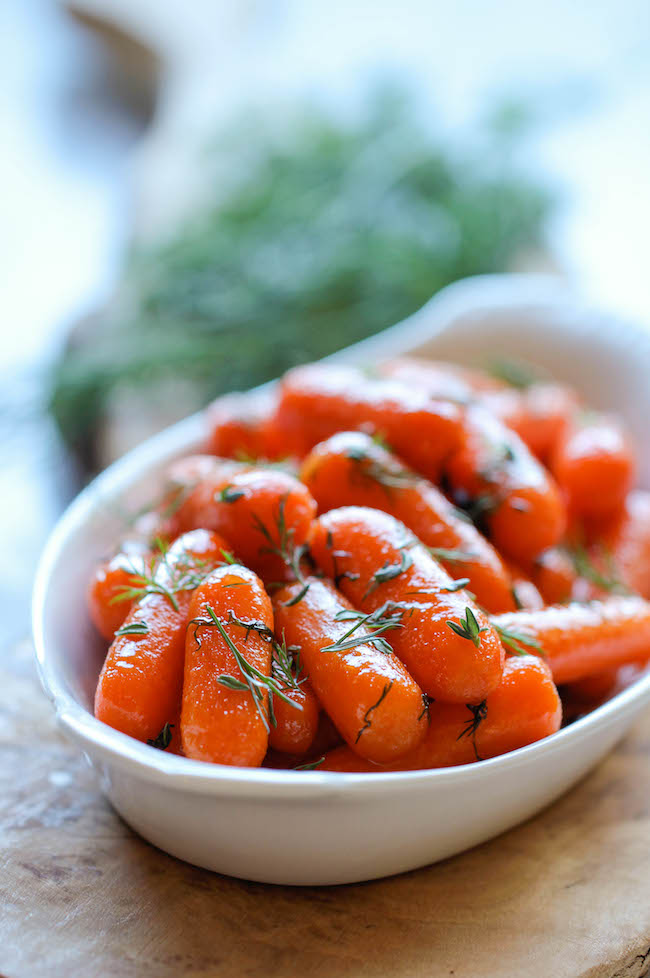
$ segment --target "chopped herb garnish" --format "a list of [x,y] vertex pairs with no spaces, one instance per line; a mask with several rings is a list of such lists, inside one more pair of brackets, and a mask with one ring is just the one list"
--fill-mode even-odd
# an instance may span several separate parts
[[466,708],[470,711],[471,717],[466,722],[463,729],[457,738],[458,741],[464,737],[470,737],[472,741],[476,760],[480,762],[483,758],[478,753],[476,742],[476,733],[481,723],[487,716],[487,704],[485,699],[477,705],[471,704],[466,704]]
[[148,633],[149,629],[148,624],[142,620],[138,620],[128,623],[126,623],[116,630],[115,637],[133,635],[143,635]]
[[528,633],[523,629],[511,629],[493,622],[493,626],[497,632],[502,642],[511,653],[518,655],[530,655],[532,648],[539,656],[544,656],[545,652],[539,641],[532,635]]
[[384,686],[381,694],[377,701],[367,709],[364,715],[364,723],[358,732],[355,740],[355,744],[358,743],[363,733],[372,726],[372,721],[370,718],[370,714],[378,708],[385,699],[393,686],[394,680],[392,680]]
[[373,481],[384,489],[389,497],[394,489],[401,489],[413,485],[416,478],[412,473],[396,464],[391,465],[375,458],[365,449],[361,446],[353,446],[346,451],[346,457],[351,461],[358,463],[356,474],[362,479]]
[[600,588],[611,593],[622,594],[628,594],[633,593],[621,580],[611,551],[602,545],[598,549],[598,554],[603,561],[600,567],[596,561],[596,555],[590,553],[584,545],[576,544],[573,548],[567,551],[574,565],[576,573]]
[[428,547],[426,548],[435,559],[445,562],[454,563],[471,562],[477,559],[477,555],[473,553],[459,550],[436,547]]
[[472,610],[467,606],[465,611],[465,615],[458,623],[448,619],[446,623],[451,630],[460,637],[470,641],[474,644],[476,648],[480,648],[480,634],[488,629],[486,627],[480,628]]
[[253,514],[253,524],[267,542],[266,546],[260,548],[260,553],[276,554],[291,572],[296,580],[304,585],[303,591],[293,599],[293,603],[297,603],[305,596],[310,586],[302,571],[302,562],[308,555],[308,548],[305,543],[297,546],[293,542],[294,529],[287,526],[285,513],[287,494],[279,500],[276,522],[278,537],[278,543],[276,544],[272,535],[268,528],[257,514]]
[[311,762],[295,766],[292,770],[299,771],[309,771],[315,769],[325,762],[325,754],[316,760]]
[[429,722],[430,718],[430,709],[431,705],[435,702],[434,698],[425,693],[422,693],[422,697],[423,707],[422,711],[418,717],[418,720],[424,719],[425,714]]
[[365,598],[380,586],[380,585],[396,578],[412,566],[413,560],[412,556],[409,552],[409,548],[415,545],[416,540],[412,538],[399,545],[400,553],[400,557],[399,561],[393,564],[387,562],[375,572],[370,581],[363,598]]
[[454,581],[450,586],[441,588],[441,591],[450,593],[454,593],[466,587],[470,582],[470,578],[461,578]]
[[[243,691],[247,690],[251,693],[255,707],[268,733],[271,725],[275,727],[277,723],[273,710],[273,698],[276,694],[289,705],[301,710],[301,706],[290,699],[282,690],[278,682],[271,676],[267,676],[250,663],[229,636],[214,610],[209,604],[205,609],[209,617],[192,619],[187,626],[194,625],[194,638],[199,648],[201,644],[198,633],[201,628],[216,627],[235,658],[241,677],[224,674],[217,676],[217,682],[230,689]],[[265,707],[268,695],[268,712]]]
[[147,742],[148,745],[160,750],[166,750],[170,745],[172,738],[172,728],[176,725],[166,722],[158,735],[153,739],[148,739]]
[[232,503],[245,496],[245,490],[237,489],[231,485],[228,485],[221,489],[217,496],[219,502]]

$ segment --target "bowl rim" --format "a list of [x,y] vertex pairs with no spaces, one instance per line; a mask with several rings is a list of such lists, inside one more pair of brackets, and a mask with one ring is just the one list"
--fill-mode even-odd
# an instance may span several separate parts
[[[236,795],[265,792],[303,799],[350,791],[375,793],[386,789],[433,784],[450,786],[471,779],[491,778],[499,772],[514,770],[544,755],[551,755],[565,749],[568,742],[582,743],[597,728],[613,727],[626,714],[635,715],[650,699],[650,671],[586,715],[540,741],[490,759],[454,767],[395,772],[385,771],[363,773],[238,767],[208,763],[156,750],[114,729],[96,719],[70,692],[48,654],[49,643],[45,627],[45,607],[52,576],[69,537],[86,523],[103,497],[112,497],[135,484],[153,468],[175,457],[182,451],[196,451],[201,442],[203,410],[176,423],[132,449],[91,481],[66,508],[48,537],[37,568],[32,599],[32,627],[38,673],[42,685],[55,710],[59,723],[81,746],[100,755],[102,759],[148,781],[198,793],[218,793]],[[407,336],[430,305],[441,308],[444,300],[456,305],[466,289],[465,309],[477,305],[471,294],[485,284],[498,294],[500,285],[511,298],[510,281],[517,280],[517,305],[532,297],[535,302],[544,301],[544,278],[530,277],[528,295],[520,289],[522,276],[503,275],[459,281],[445,289],[414,316],[378,335],[378,350],[394,347],[401,328]],[[372,352],[372,343],[366,340],[349,348],[352,359],[357,351]],[[558,302],[557,281],[547,293],[548,304]],[[428,328],[428,339],[436,335],[435,322]],[[269,389],[274,381],[254,389]]]

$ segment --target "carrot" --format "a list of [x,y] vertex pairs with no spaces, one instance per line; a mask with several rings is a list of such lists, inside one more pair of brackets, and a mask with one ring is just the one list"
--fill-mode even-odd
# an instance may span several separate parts
[[630,663],[647,656],[650,649],[650,603],[639,597],[616,596],[586,604],[573,603],[566,606],[551,606],[538,611],[522,611],[496,616],[491,620],[507,645],[509,636],[515,636],[514,641],[520,649],[543,652],[557,683],[567,683],[583,679],[610,668]]
[[288,585],[275,595],[273,601],[277,629],[282,631],[288,643],[299,647],[301,657],[317,696],[344,739],[363,756],[376,761],[387,761],[413,748],[424,737],[426,726],[422,721],[426,711],[422,692],[382,636],[382,626],[373,627],[369,618],[358,612],[330,583],[314,578],[307,578],[307,591],[299,584]]
[[501,681],[497,687],[480,706],[435,703],[430,706],[430,720],[427,736],[419,747],[390,765],[371,765],[347,747],[342,747],[329,752],[317,770],[348,772],[398,771],[456,766],[501,755],[545,738],[558,730],[562,720],[561,701],[547,665],[535,656],[511,656],[506,660]]
[[426,394],[390,380],[367,378],[360,370],[350,367],[316,365],[292,369],[285,376],[281,384],[276,422],[288,444],[288,450],[302,456],[317,443],[341,430],[365,429],[380,433],[409,465],[435,481],[440,471],[441,464],[460,443],[462,435],[459,409],[449,401],[432,399]]
[[267,751],[273,714],[269,706],[269,691],[276,692],[277,688],[271,679],[273,614],[270,600],[259,578],[250,570],[240,565],[229,565],[215,570],[195,590],[189,608],[189,624],[187,628],[181,721],[182,746],[186,757],[222,764],[244,766],[260,766]]
[[516,433],[536,457],[546,464],[560,440],[571,425],[571,421],[579,407],[578,397],[568,386],[550,383],[534,383],[524,389],[506,388],[502,391],[488,392],[481,397],[482,403],[508,427]]
[[90,618],[97,629],[105,639],[112,641],[115,633],[122,625],[133,604],[131,600],[115,601],[128,587],[132,577],[143,573],[146,568],[147,557],[151,556],[147,546],[136,543],[127,543],[109,560],[101,563],[93,571],[87,593],[87,601]]
[[580,517],[600,519],[615,514],[623,505],[627,494],[632,487],[636,471],[634,453],[628,437],[619,422],[605,415],[592,415],[580,425],[577,421],[558,443],[550,461],[550,468],[566,497],[569,510]]
[[280,687],[292,704],[278,698],[274,705],[276,725],[271,727],[269,738],[269,748],[282,753],[301,755],[306,754],[312,746],[318,730],[320,709],[319,703],[307,679],[303,684],[293,687],[280,683]]
[[275,406],[275,397],[267,390],[248,393],[236,393],[223,396],[214,401],[206,410],[206,425],[208,429],[208,449],[215,455],[227,458],[240,459],[255,459],[259,458],[276,459],[282,458],[286,453],[278,437],[278,433],[271,421]]
[[507,611],[515,608],[508,573],[496,551],[465,517],[461,517],[444,495],[430,483],[405,467],[401,461],[363,432],[342,432],[317,445],[303,462],[300,475],[318,504],[320,513],[345,505],[366,506],[384,511],[404,523],[423,544],[435,549],[436,558],[453,577],[467,577],[469,589],[475,594],[477,602],[491,612]]
[[380,511],[359,507],[344,507],[320,516],[314,523],[310,538],[310,549],[313,557],[325,574],[333,579],[353,605],[367,613],[386,607],[394,614],[400,613],[400,627],[391,632],[389,642],[423,691],[434,698],[451,702],[479,702],[498,685],[502,672],[504,652],[498,637],[485,615],[401,523]]
[[169,467],[165,475],[166,492],[163,498],[163,504],[160,508],[158,529],[163,536],[174,538],[182,533],[199,528],[209,528],[209,519],[211,514],[214,494],[232,475],[249,470],[250,466],[227,459],[217,458],[211,455],[192,455],[178,460]]
[[227,468],[227,469],[199,484],[176,515],[181,527],[184,531],[198,525],[212,529],[235,541],[238,558],[262,577],[267,582],[283,581],[299,575],[300,550],[306,539],[317,506],[306,487],[289,473],[271,468]]
[[143,576],[131,576],[124,594],[126,600],[136,599],[110,647],[98,681],[95,699],[95,716],[114,728],[143,741],[157,738],[166,723],[174,722],[180,708],[187,615],[192,589],[212,567],[223,560],[222,552],[228,545],[221,537],[203,530],[197,530],[178,539],[165,554],[150,562]]
[[628,494],[622,510],[614,518],[591,527],[591,544],[587,546],[587,553],[590,560],[602,569],[603,575],[615,578],[624,586],[646,598],[650,598],[650,493],[638,490]]
[[550,548],[536,557],[529,570],[531,580],[538,590],[545,604],[555,604],[564,603],[570,600],[577,576],[574,565],[567,553],[559,548]]
[[497,548],[514,559],[523,562],[534,559],[540,552],[558,543],[565,529],[566,517],[559,491],[553,480],[517,436],[481,406],[473,404],[467,407],[465,418],[466,444],[447,461],[445,470],[457,502],[468,506],[486,526],[489,535]]

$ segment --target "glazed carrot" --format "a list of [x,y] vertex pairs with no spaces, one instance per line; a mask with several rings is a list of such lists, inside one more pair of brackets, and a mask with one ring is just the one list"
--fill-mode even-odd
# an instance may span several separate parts
[[650,648],[650,603],[639,597],[618,596],[583,604],[573,603],[566,606],[551,606],[538,611],[521,611],[493,617],[492,622],[502,635],[515,634],[519,646],[535,652],[534,642],[543,651],[557,683],[567,683],[582,679],[610,668],[633,662],[647,655]]
[[365,506],[384,511],[404,523],[423,544],[435,549],[435,556],[451,576],[468,578],[468,586],[479,604],[491,612],[515,610],[508,572],[496,551],[467,519],[461,516],[443,494],[430,483],[405,467],[401,461],[363,432],[342,432],[317,445],[303,462],[300,476],[317,502],[321,513],[345,505]]
[[497,686],[502,673],[504,652],[498,637],[485,615],[402,524],[388,514],[361,507],[344,507],[320,516],[314,523],[310,538],[310,553],[326,575],[333,579],[353,605],[369,614],[387,604],[394,613],[401,612],[401,627],[390,632],[390,643],[422,690],[430,696],[448,702],[480,702]]
[[530,578],[540,593],[545,604],[557,604],[564,603],[570,600],[577,575],[574,564],[567,553],[559,548],[550,548],[539,555],[534,561],[529,569]]
[[560,441],[572,423],[572,419],[579,408],[579,401],[575,392],[563,385],[548,383],[534,383],[524,389],[506,388],[500,391],[488,392],[481,396],[482,403],[508,427],[516,433],[536,457],[546,464]]
[[586,574],[591,570],[595,585],[594,594],[598,594],[597,584],[601,583],[601,591],[609,589],[620,590],[626,588],[646,598],[650,598],[650,493],[638,490],[627,495],[623,508],[611,519],[583,523],[577,535],[578,541],[574,546],[579,566],[586,564]]
[[427,394],[391,380],[367,378],[361,371],[351,367],[316,365],[289,370],[282,381],[276,419],[290,450],[300,457],[318,443],[338,431],[363,428],[379,433],[408,464],[435,481],[440,471],[441,464],[460,443],[462,435],[459,409],[449,401],[430,398]]
[[208,528],[214,495],[229,477],[237,473],[250,470],[250,466],[227,459],[220,458],[210,455],[192,455],[178,460],[171,465],[165,474],[166,491],[160,508],[158,528],[163,536],[174,538],[180,534],[196,528]]
[[195,591],[190,604],[186,642],[181,721],[182,746],[186,757],[227,765],[260,766],[267,750],[270,726],[269,695],[272,656],[269,638],[273,628],[273,614],[270,600],[259,578],[250,570],[240,565],[230,565],[216,569]]
[[256,391],[258,392],[228,394],[217,399],[206,409],[206,425],[208,429],[208,448],[214,455],[236,459],[255,459],[259,458],[272,459],[280,459],[287,454],[271,421],[274,411],[276,398],[270,391]]
[[308,577],[306,593],[299,583],[289,585],[274,595],[273,602],[277,629],[285,635],[287,643],[297,646],[317,696],[342,736],[360,755],[376,761],[387,761],[411,749],[424,737],[426,708],[421,690],[381,635],[381,628],[374,634],[370,623],[329,582]]
[[447,462],[445,471],[458,502],[470,506],[486,525],[489,535],[497,548],[516,560],[523,562],[534,559],[540,552],[558,543],[566,526],[565,510],[557,486],[541,465],[530,453],[518,436],[482,407],[474,404],[467,407],[465,418],[465,445]]
[[274,704],[276,725],[271,727],[269,735],[269,748],[282,753],[301,755],[306,754],[312,746],[318,730],[320,709],[320,705],[307,679],[303,684],[293,688],[280,682],[280,687],[291,702],[291,705],[278,697]]
[[621,425],[616,420],[604,415],[592,415],[580,425],[576,422],[558,443],[550,461],[550,467],[567,500],[568,509],[582,518],[603,518],[614,514],[623,506],[625,498],[634,481],[636,468],[634,453],[629,440]]
[[238,558],[269,583],[295,578],[298,570],[294,558],[305,541],[316,509],[316,504],[306,487],[293,476],[278,469],[261,467],[257,468],[231,468],[221,472],[217,478],[211,478],[200,483],[178,512],[177,519],[183,531],[199,525],[214,530],[235,542]]
[[223,561],[222,552],[229,545],[216,534],[203,530],[197,530],[178,539],[161,559],[151,562],[142,577],[132,577],[129,583],[132,589],[124,592],[128,600],[140,594],[111,645],[99,678],[95,699],[95,716],[112,727],[143,741],[157,738],[165,724],[173,721],[180,708],[187,615],[192,589],[212,567]]
[[146,546],[128,542],[122,549],[109,560],[102,563],[96,567],[91,577],[87,595],[88,610],[94,625],[105,639],[112,641],[115,633],[122,625],[133,604],[133,600],[115,601],[130,585],[131,578],[145,571],[147,558],[151,554]]
[[371,765],[346,746],[329,752],[317,770],[347,772],[371,772],[427,769],[461,765],[501,755],[547,737],[560,728],[562,717],[561,701],[547,665],[535,656],[511,656],[506,660],[501,681],[495,690],[478,706],[435,703],[430,706],[430,721],[426,738],[418,748],[389,765]]

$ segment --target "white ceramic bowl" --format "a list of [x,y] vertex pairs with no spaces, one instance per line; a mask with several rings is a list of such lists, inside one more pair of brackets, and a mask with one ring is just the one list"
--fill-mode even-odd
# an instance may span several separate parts
[[[207,764],[156,751],[96,721],[91,703],[104,649],[87,619],[84,596],[89,571],[120,533],[119,502],[151,489],[157,474],[170,459],[193,450],[201,442],[202,420],[196,415],[157,436],[109,468],[77,497],[57,525],[44,553],[35,584],[33,622],[40,676],[64,730],[84,751],[115,808],[134,829],[159,848],[199,866],[246,879],[283,884],[335,884],[366,880],[420,867],[480,843],[533,815],[573,785],[619,740],[650,700],[650,674],[587,716],[546,740],[501,757],[458,768],[403,773],[343,774],[234,768]],[[650,486],[650,451],[644,439],[646,419],[650,416],[650,336],[635,327],[607,321],[570,296],[553,280],[499,276],[466,280],[448,288],[411,319],[337,355],[337,359],[361,362],[400,352],[429,353],[479,365],[496,356],[523,356],[548,368],[555,377],[574,383],[591,404],[620,411],[638,438],[643,483]]]

